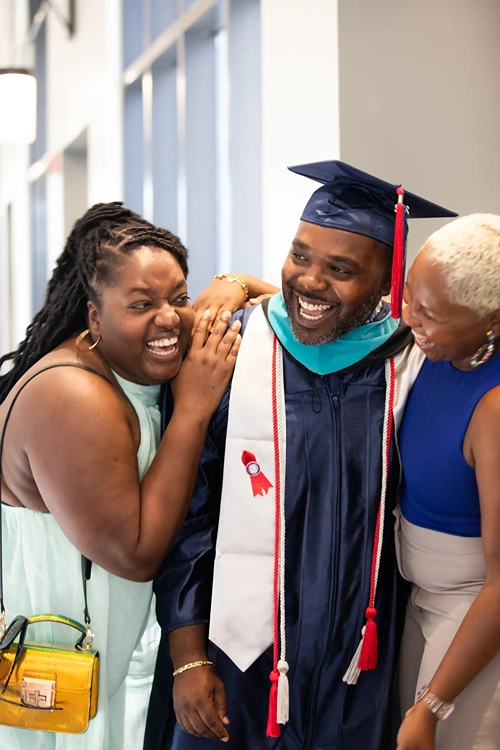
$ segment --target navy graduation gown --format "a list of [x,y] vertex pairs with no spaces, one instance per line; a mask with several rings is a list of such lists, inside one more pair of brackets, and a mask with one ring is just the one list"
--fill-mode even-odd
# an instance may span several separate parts
[[[357,686],[349,686],[341,680],[359,642],[368,600],[373,539],[381,489],[382,432],[385,395],[384,358],[402,349],[408,338],[401,329],[381,348],[347,371],[320,377],[314,375],[284,351],[284,367],[287,432],[286,513],[287,530],[286,553],[287,656],[290,666],[290,722],[281,728],[280,738],[265,737],[272,658],[271,647],[244,674],[218,649],[209,643],[209,654],[226,686],[231,750],[389,750],[394,746],[394,731],[398,723],[394,678],[404,611],[404,597],[395,562],[392,513],[400,474],[396,451],[392,451],[391,478],[387,501],[385,532],[376,604],[380,656],[376,670],[361,673]],[[190,512],[178,538],[155,579],[158,619],[164,633],[191,624],[208,623],[229,399],[229,390],[211,421]],[[151,721],[146,746],[149,750],[210,750],[221,747],[220,741],[195,738],[182,731],[167,707],[171,668],[165,634],[160,656],[150,712]],[[162,740],[157,738],[162,724]]]

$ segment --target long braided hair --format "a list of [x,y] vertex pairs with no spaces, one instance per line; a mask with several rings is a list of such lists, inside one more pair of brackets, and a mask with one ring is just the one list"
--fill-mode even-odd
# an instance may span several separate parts
[[187,251],[178,238],[167,230],[156,227],[118,202],[94,204],[75,224],[58,259],[47,288],[45,302],[27,329],[25,338],[16,350],[0,358],[0,371],[3,364],[9,361],[13,362],[12,368],[0,378],[0,404],[4,400],[12,387],[37,361],[62,343],[75,332],[87,326],[87,301],[91,300],[98,307],[100,299],[98,285],[108,286],[114,282],[117,268],[125,262],[128,253],[143,246],[162,249],[170,253],[179,264],[186,277],[188,272]]

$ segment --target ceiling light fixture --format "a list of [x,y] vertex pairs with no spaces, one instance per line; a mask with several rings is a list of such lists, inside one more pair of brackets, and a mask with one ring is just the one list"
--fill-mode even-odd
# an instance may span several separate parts
[[36,107],[37,97],[36,80],[29,70],[22,68],[0,68],[0,144],[30,144],[34,142],[36,137]]

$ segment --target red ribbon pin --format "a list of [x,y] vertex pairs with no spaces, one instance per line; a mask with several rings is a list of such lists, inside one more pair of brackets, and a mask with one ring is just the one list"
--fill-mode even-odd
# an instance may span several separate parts
[[241,459],[251,480],[253,494],[254,496],[267,494],[268,490],[273,486],[262,472],[259,464],[256,459],[255,455],[247,451],[243,451]]

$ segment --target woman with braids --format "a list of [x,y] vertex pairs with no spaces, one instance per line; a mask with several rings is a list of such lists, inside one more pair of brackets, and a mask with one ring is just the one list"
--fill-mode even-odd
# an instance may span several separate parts
[[[12,750],[120,750],[141,748],[158,634],[150,622],[152,577],[179,529],[189,505],[208,422],[231,377],[240,341],[239,322],[227,328],[231,311],[223,312],[213,327],[208,309],[198,320],[191,340],[194,316],[186,291],[187,253],[179,239],[164,229],[158,229],[118,203],[94,205],[74,226],[48,286],[46,301],[17,350],[1,358],[0,365],[12,361],[12,368],[0,378],[0,430],[14,396],[29,378],[39,372],[18,397],[6,427],[2,461],[2,480],[5,599],[8,620],[18,614],[61,613],[79,621],[82,617],[81,553],[94,563],[88,587],[88,607],[101,663],[98,713],[84,735],[50,734],[0,726],[0,747]],[[161,384],[175,378],[173,414],[161,441],[158,403]],[[45,623],[33,627],[35,640],[59,643],[67,639],[67,628]],[[215,282],[238,298],[239,285]]]

